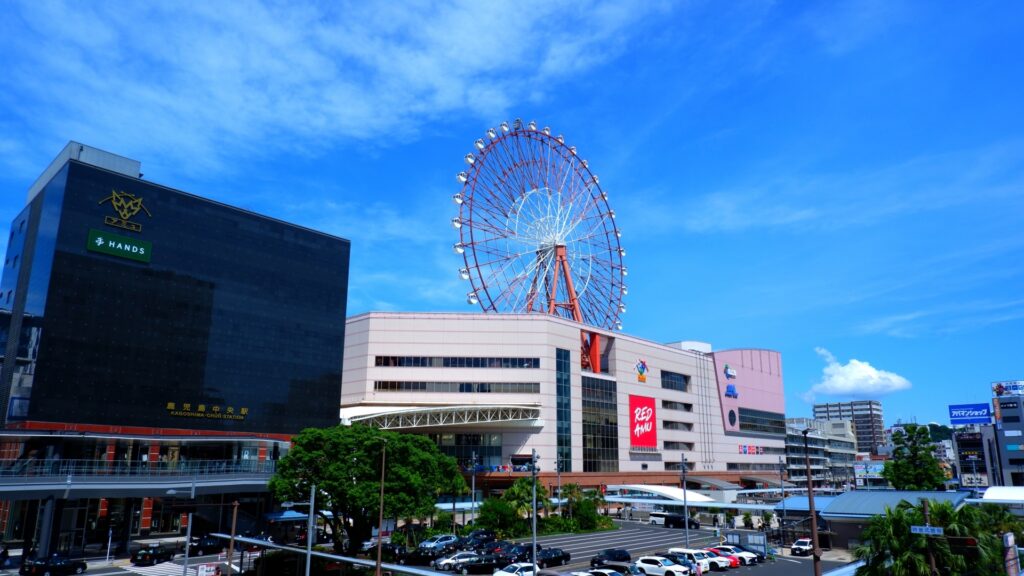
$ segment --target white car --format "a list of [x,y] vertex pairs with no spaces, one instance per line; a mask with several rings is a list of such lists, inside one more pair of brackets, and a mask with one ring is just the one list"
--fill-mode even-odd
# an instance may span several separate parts
[[706,553],[707,558],[709,562],[711,568],[717,570],[727,570],[731,567],[732,563],[729,559],[721,556],[716,556],[710,553]]
[[515,563],[507,566],[501,570],[494,573],[493,576],[533,576],[533,564],[524,562],[520,563]]
[[757,556],[754,554],[740,549],[734,546],[728,545],[720,545],[711,547],[714,549],[730,555],[738,557],[741,563],[745,565],[753,565],[757,563]]
[[795,541],[791,546],[791,554],[795,556],[802,555],[810,555],[813,551],[813,546],[810,538],[803,538]]
[[455,571],[460,569],[462,565],[479,556],[476,552],[459,552],[448,556],[434,560],[432,563],[435,569],[445,571]]
[[[360,548],[364,553],[372,549],[375,549],[377,545],[377,537],[372,537],[370,540],[364,541]],[[390,543],[390,536],[384,536],[382,543]]]
[[458,539],[458,537],[452,534],[446,535],[437,535],[426,539],[419,544],[419,548],[426,550],[441,549],[448,545],[455,543]]
[[710,571],[712,566],[709,554],[702,550],[682,548],[669,548],[668,553],[677,554],[682,556],[699,566],[701,573],[706,573]]
[[643,556],[637,559],[635,563],[638,571],[648,576],[689,576],[690,572],[687,567],[676,563],[667,558],[656,556]]

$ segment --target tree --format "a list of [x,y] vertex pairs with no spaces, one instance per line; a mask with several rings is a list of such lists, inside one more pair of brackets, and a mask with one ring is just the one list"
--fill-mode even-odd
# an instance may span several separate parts
[[[856,557],[867,564],[856,572],[857,576],[874,576],[900,574],[907,576],[929,575],[927,553],[930,548],[937,567],[942,569],[944,575],[959,576],[1003,573],[1002,546],[1000,535],[1006,529],[1018,525],[1005,509],[988,505],[982,507],[964,506],[957,509],[949,502],[930,501],[930,525],[944,528],[945,537],[928,537],[910,533],[911,525],[924,525],[923,505],[915,506],[904,500],[893,509],[887,508],[885,514],[873,517],[862,535],[865,543],[853,551]],[[976,542],[972,558],[966,558],[964,551],[953,550],[951,542],[969,539]]]
[[[533,490],[533,479],[530,477],[521,477],[508,489],[503,493],[502,498],[511,505],[518,515],[530,517],[533,499],[532,488]],[[538,511],[545,510],[549,501],[547,491],[545,487],[538,483],[536,490],[537,507]]]
[[341,551],[346,532],[352,547],[357,547],[371,536],[378,514],[382,453],[386,440],[386,464],[384,488],[384,515],[390,518],[423,518],[433,511],[438,491],[449,493],[464,489],[464,480],[454,459],[441,453],[435,444],[425,436],[390,432],[362,425],[304,429],[294,440],[292,448],[278,461],[275,475],[270,480],[270,490],[279,501],[304,501],[308,500],[311,484],[317,487],[317,513],[332,530],[335,550]]
[[509,502],[502,498],[487,498],[481,506],[475,524],[481,527],[490,529],[496,532],[500,538],[514,537],[520,534],[524,523],[522,517]]
[[897,430],[893,435],[894,446],[891,460],[885,462],[882,475],[896,490],[944,490],[945,476],[939,463],[932,453],[932,443],[928,428],[914,424],[906,424],[903,431]]
[[568,511],[567,516],[572,519],[574,507],[583,500],[584,494],[579,484],[575,483],[568,483],[563,485],[561,495],[565,502],[564,503]]

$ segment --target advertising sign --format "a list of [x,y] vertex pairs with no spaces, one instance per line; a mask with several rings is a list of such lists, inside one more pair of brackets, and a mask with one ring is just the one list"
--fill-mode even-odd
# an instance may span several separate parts
[[657,437],[655,403],[654,398],[630,395],[629,399],[630,421],[630,429],[631,433],[630,444],[632,448],[657,449]]
[[869,463],[855,463],[854,466],[855,476],[858,482],[858,485],[862,485],[862,479],[878,479],[882,478],[882,473],[884,469],[884,464],[880,462],[871,462]]
[[1004,396],[1024,395],[1024,381],[1019,380],[1017,381],[1009,381],[993,382],[992,387],[993,395],[997,397]]
[[987,403],[981,403],[979,404],[969,404],[949,405],[949,411],[950,421],[953,426],[972,424],[986,424],[990,423],[990,409]]

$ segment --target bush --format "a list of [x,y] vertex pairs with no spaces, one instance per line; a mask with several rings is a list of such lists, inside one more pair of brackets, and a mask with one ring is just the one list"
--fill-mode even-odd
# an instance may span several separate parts
[[500,498],[487,498],[480,507],[479,514],[475,522],[476,527],[491,529],[501,538],[513,538],[529,532],[526,520],[519,516],[514,507],[508,502]]

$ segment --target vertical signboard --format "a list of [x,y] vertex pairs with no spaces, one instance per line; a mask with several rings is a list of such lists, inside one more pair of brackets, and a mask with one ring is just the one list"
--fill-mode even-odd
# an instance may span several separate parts
[[630,423],[630,448],[657,449],[656,409],[654,398],[634,395],[629,395]]

